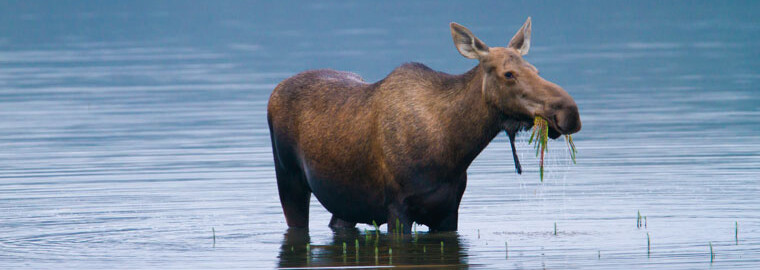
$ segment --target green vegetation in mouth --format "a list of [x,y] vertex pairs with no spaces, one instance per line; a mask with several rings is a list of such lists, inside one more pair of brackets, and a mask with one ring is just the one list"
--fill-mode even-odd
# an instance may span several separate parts
[[[544,159],[545,153],[547,149],[548,137],[548,122],[540,116],[535,116],[534,123],[531,136],[529,140],[529,144],[531,144],[535,141],[536,156],[539,157],[540,176],[541,182],[543,182],[544,166]],[[571,135],[567,134],[565,137],[567,143],[571,158],[574,164],[576,164],[576,155],[577,151],[573,141]]]
[[531,136],[529,140],[529,144],[533,143],[535,137],[535,143],[536,155],[538,158],[540,153],[539,165],[540,169],[540,176],[541,182],[543,182],[544,162],[544,158],[546,150],[548,139],[548,122],[539,116],[535,116],[534,123]]
[[568,145],[568,147],[573,164],[576,164],[576,157],[577,151],[575,146],[571,135],[567,134],[566,136],[565,134],[566,141]]

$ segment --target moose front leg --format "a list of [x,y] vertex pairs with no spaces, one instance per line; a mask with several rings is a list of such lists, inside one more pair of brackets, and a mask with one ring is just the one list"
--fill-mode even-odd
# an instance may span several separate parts
[[430,226],[430,231],[436,232],[445,231],[456,231],[458,228],[458,209],[451,212],[446,216],[437,224],[433,226]]
[[458,228],[458,212],[459,206],[461,202],[462,197],[466,188],[467,177],[466,172],[459,176],[454,183],[457,183],[453,196],[455,196],[455,200],[450,205],[448,211],[443,215],[441,217],[440,221],[436,224],[430,225],[430,231],[456,231]]
[[388,226],[388,232],[408,234],[411,233],[412,222],[408,216],[407,207],[392,205],[389,207],[388,220],[387,222]]

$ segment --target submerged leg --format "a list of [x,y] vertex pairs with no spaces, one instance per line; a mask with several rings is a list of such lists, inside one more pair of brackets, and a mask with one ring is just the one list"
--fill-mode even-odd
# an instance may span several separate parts
[[442,219],[437,225],[431,226],[430,225],[430,230],[434,232],[445,231],[456,231],[458,228],[458,208],[451,213]]
[[311,194],[311,190],[307,183],[304,175],[298,164],[297,156],[288,150],[287,144],[278,143],[272,130],[270,122],[270,133],[272,144],[274,159],[275,170],[280,201],[288,226],[292,228],[308,228],[309,218],[309,207]]
[[280,200],[287,223],[289,227],[308,228],[309,218],[309,207],[311,192],[304,180],[300,172],[288,171],[285,170],[275,162],[275,166]]
[[456,196],[456,201],[453,202],[448,210],[447,214],[443,216],[437,224],[430,226],[431,231],[456,231],[458,228],[458,209],[466,187],[467,179],[467,175],[465,171],[455,182],[459,184],[456,188],[456,194],[453,195]]
[[330,228],[334,230],[341,229],[348,229],[355,228],[356,224],[355,222],[349,222],[341,219],[333,215],[330,221],[329,226]]
[[412,221],[408,217],[405,207],[391,205],[389,210],[387,223],[388,225],[388,232],[409,234],[411,233]]

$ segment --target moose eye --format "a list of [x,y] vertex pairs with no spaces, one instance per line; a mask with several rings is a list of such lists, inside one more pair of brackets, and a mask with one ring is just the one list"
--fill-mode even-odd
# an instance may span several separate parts
[[504,74],[505,78],[509,79],[514,78],[514,76],[513,72],[507,72]]

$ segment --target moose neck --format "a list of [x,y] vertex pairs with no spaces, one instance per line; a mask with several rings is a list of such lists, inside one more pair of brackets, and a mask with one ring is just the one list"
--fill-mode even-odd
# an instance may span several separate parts
[[483,79],[485,75],[485,69],[479,65],[465,73],[454,77],[447,98],[448,105],[444,111],[444,117],[448,119],[447,132],[447,150],[451,155],[448,161],[450,165],[454,165],[456,170],[464,171],[479,154],[501,130],[502,114],[498,109],[488,104],[483,94]]

